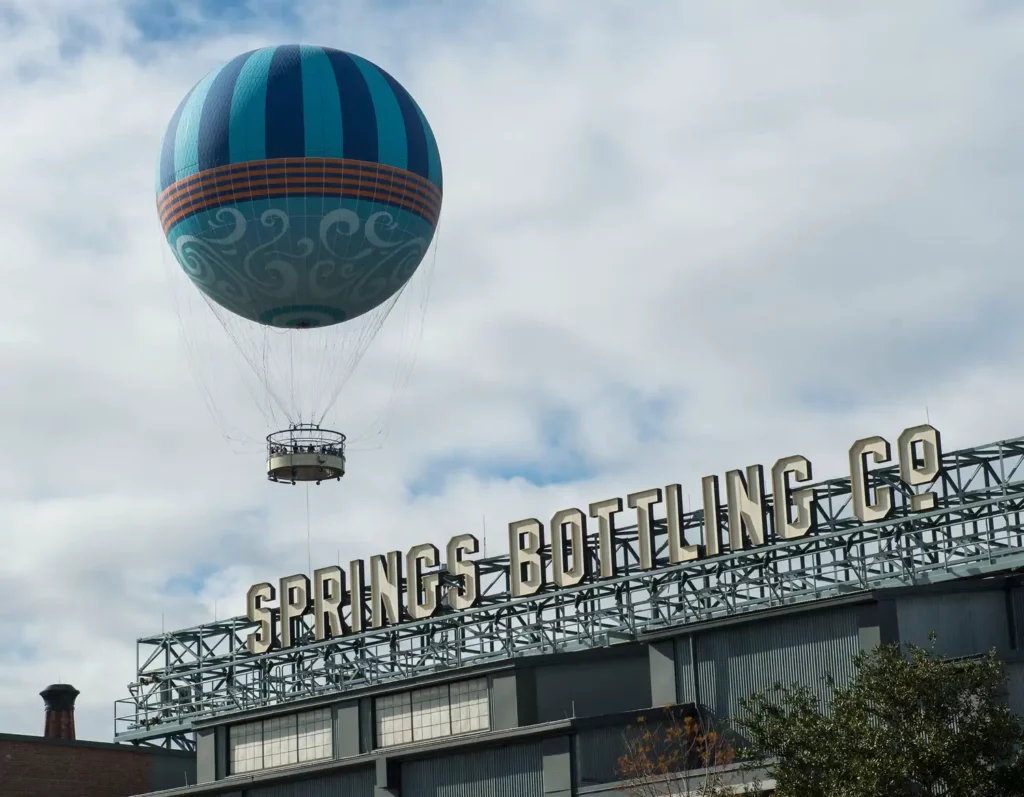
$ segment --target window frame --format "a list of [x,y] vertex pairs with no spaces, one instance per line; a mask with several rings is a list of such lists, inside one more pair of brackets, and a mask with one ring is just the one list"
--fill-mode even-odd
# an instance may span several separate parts
[[[259,719],[227,726],[227,777],[326,761],[334,759],[335,741],[335,711],[333,705]],[[300,730],[311,729],[315,739],[318,732],[326,735],[326,744],[313,745],[312,749],[326,752],[324,756],[303,759],[303,750],[310,750],[309,744],[303,747]],[[258,744],[258,755],[245,757],[244,761],[252,761],[254,766],[238,769],[238,760],[235,754],[236,744]],[[273,727],[285,727],[288,733],[271,738],[273,753],[268,747],[268,724]],[[284,758],[284,762],[266,763],[275,759]],[[311,718],[305,723],[301,722],[302,717]],[[294,756],[294,760],[288,760],[290,756]]]
[[[492,712],[491,701],[492,683],[488,676],[454,681],[375,696],[372,706],[374,749],[390,749],[411,744],[423,743],[490,731],[492,726]],[[425,723],[422,717],[438,713],[435,706],[433,711],[424,705],[430,700],[426,696],[433,690],[444,690],[444,720],[439,723]],[[398,729],[385,730],[384,720],[393,719],[397,716],[404,718]],[[481,694],[485,713],[473,712],[474,704],[479,707]],[[447,728],[447,733],[423,733],[436,727]],[[467,729],[464,725],[478,722],[482,718],[484,727],[471,727]],[[480,688],[464,689],[467,685],[480,684]],[[422,695],[425,699],[417,703],[416,695]],[[382,708],[389,710],[388,716],[382,716]],[[459,690],[454,694],[458,702],[453,702],[453,688]],[[403,714],[391,710],[396,705]],[[421,712],[417,722],[417,706]]]

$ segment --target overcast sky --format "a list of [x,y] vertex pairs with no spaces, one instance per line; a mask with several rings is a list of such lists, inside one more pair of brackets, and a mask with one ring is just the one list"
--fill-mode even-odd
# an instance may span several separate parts
[[[134,677],[136,637],[243,613],[247,585],[307,569],[305,489],[267,484],[260,449],[227,443],[189,366],[154,206],[153,179],[160,137],[180,97],[214,65],[254,46],[297,41],[348,49],[379,63],[409,89],[433,124],[446,173],[442,228],[433,271],[419,274],[331,420],[344,431],[363,430],[388,402],[396,365],[415,365],[377,435],[351,456],[344,481],[309,490],[313,567],[481,530],[486,518],[490,554],[502,550],[507,522],[675,481],[696,497],[701,476],[797,453],[811,457],[818,477],[842,476],[847,447],[860,436],[897,433],[930,417],[951,450],[1024,434],[1020,404],[1024,379],[1023,153],[1024,8],[1009,2],[644,2],[451,2],[0,0],[0,224],[4,297],[0,323],[0,596],[0,732],[39,734],[44,729],[40,689],[59,679],[79,687],[79,737],[110,740],[114,704]],[[217,411],[256,441],[271,430],[226,375],[210,391]],[[209,372],[232,373],[231,348],[213,340],[202,356]],[[415,334],[426,286],[431,290],[421,338]]]

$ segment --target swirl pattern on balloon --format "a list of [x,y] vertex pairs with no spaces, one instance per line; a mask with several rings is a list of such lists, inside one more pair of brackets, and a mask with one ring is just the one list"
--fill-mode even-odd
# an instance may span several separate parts
[[176,258],[189,278],[213,301],[236,314],[259,323],[288,328],[321,326],[356,318],[388,300],[411,278],[426,252],[433,235],[433,227],[417,215],[363,201],[322,214],[310,214],[301,204],[293,213],[285,201],[256,201],[197,214],[174,228],[169,236]]

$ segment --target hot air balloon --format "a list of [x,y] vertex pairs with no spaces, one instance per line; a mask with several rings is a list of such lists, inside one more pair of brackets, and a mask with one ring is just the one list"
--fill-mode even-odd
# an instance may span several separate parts
[[157,181],[157,206],[162,229],[174,259],[195,286],[265,391],[260,400],[289,420],[288,428],[267,436],[268,478],[291,483],[340,478],[345,469],[345,436],[321,426],[341,387],[426,255],[437,227],[442,197],[441,160],[430,124],[410,94],[386,71],[357,55],[321,46],[287,45],[247,51],[211,71],[189,91],[171,118],[160,148]]

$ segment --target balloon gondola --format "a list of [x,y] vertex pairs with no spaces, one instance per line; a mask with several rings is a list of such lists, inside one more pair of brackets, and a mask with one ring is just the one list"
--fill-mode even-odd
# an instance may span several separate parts
[[327,480],[339,480],[345,474],[345,435],[310,424],[298,424],[287,429],[272,433],[267,438],[268,480],[293,484],[299,482],[314,482],[318,484]]
[[[268,477],[275,482],[322,481],[344,475],[344,435],[319,428],[348,378],[426,254],[437,229],[442,197],[441,161],[432,130],[412,96],[387,72],[361,57],[327,47],[289,45],[257,49],[241,55],[212,70],[189,91],[172,116],[160,147],[156,194],[161,227],[173,257],[204,300],[258,382],[261,402],[275,419],[287,420],[286,428],[267,437]],[[298,461],[299,451],[275,457],[274,449],[294,445],[298,435],[325,463]]]

